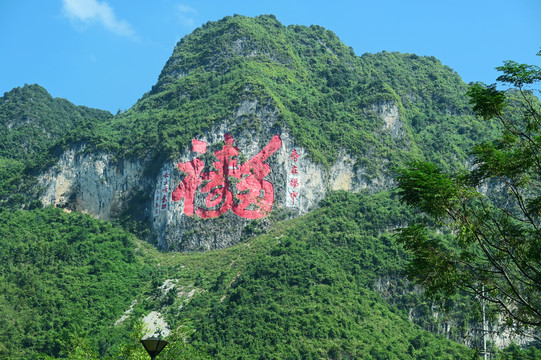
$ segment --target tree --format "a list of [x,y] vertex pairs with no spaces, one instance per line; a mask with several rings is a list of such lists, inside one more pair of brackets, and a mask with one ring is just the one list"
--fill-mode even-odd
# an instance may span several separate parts
[[468,92],[474,112],[486,120],[497,120],[501,125],[501,133],[498,139],[475,146],[472,152],[472,163],[469,169],[450,174],[444,173],[433,163],[417,161],[398,171],[397,179],[402,201],[420,210],[420,217],[399,232],[398,238],[413,255],[408,268],[409,275],[425,286],[429,294],[449,295],[458,291],[467,291],[496,305],[510,324],[537,327],[541,326],[541,109],[535,86],[541,79],[541,67],[507,61],[497,69],[503,74],[496,80],[506,86],[507,90],[499,90],[496,85],[472,84]]

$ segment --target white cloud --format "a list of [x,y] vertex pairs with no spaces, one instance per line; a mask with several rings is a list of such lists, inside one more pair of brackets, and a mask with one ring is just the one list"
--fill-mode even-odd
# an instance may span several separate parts
[[63,0],[63,10],[66,16],[73,21],[79,21],[85,23],[97,22],[102,24],[107,29],[119,35],[128,36],[132,36],[134,32],[130,24],[126,21],[117,19],[112,8],[111,8],[107,2],[102,2],[95,0]]
[[180,21],[184,26],[191,27],[195,26],[195,20],[193,16],[197,14],[199,12],[193,8],[189,6],[181,4],[180,4],[176,6],[176,14],[177,16]]

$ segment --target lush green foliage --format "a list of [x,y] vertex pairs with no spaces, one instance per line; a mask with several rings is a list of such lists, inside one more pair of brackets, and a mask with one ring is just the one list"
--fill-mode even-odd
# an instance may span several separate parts
[[[408,320],[407,311],[412,307],[422,306],[422,295],[407,291],[407,284],[398,285],[394,306],[384,300],[376,290],[378,279],[391,277],[397,279],[405,261],[401,248],[394,243],[388,229],[407,217],[407,211],[385,193],[371,195],[339,192],[326,199],[321,209],[304,217],[280,223],[269,233],[231,248],[205,253],[188,254],[160,253],[145,244],[134,245],[132,236],[104,222],[82,215],[49,208],[29,211],[4,211],[0,213],[1,233],[1,290],[0,303],[3,325],[0,340],[2,355],[14,359],[39,357],[38,353],[75,359],[107,357],[133,359],[143,356],[138,341],[140,329],[128,337],[132,324],[150,310],[160,310],[174,330],[162,359],[195,358],[282,358],[344,358],[348,356],[370,358],[468,358],[468,349],[420,329]],[[159,289],[166,277],[178,279],[177,289],[195,290],[195,297],[189,302],[174,291],[165,294]],[[125,326],[111,326],[136,298],[138,302]],[[434,318],[429,309],[418,320],[423,322]]]
[[76,106],[65,99],[59,98],[53,99],[45,89],[35,84],[16,88],[6,93],[0,99],[0,157],[25,161],[30,160],[38,154],[45,151],[53,144],[61,139],[78,126],[87,121],[103,121],[112,118],[110,112],[80,106]]
[[39,203],[33,200],[30,192],[35,191],[35,170],[44,168],[55,162],[61,145],[71,144],[75,140],[80,140],[84,136],[88,137],[91,133],[85,131],[88,127],[92,127],[101,122],[110,120],[112,116],[109,112],[75,105],[63,98],[54,98],[41,86],[34,84],[16,88],[6,93],[0,99],[0,206],[10,208],[20,208],[23,204],[31,208],[40,207]]
[[208,292],[193,300],[179,315],[189,316],[197,331],[193,336],[193,346],[204,346],[213,358],[226,359],[237,357],[248,359],[292,359],[349,358],[386,359],[431,358],[435,359],[468,358],[468,350],[421,330],[409,322],[405,312],[389,305],[373,290],[374,284],[380,277],[394,274],[402,268],[403,259],[400,247],[395,246],[386,230],[397,220],[404,219],[403,210],[384,193],[377,196],[357,195],[341,192],[329,197],[323,204],[323,208],[303,218],[288,222],[283,230],[271,232],[263,237],[271,246],[243,265],[235,263],[232,270],[219,276]]
[[505,349],[497,352],[495,358],[497,360],[533,360],[541,358],[541,350],[537,348],[533,347],[527,348],[529,349],[525,349],[513,344]]
[[[539,155],[541,148],[541,102],[525,87],[541,80],[541,68],[507,61],[504,66],[497,68],[504,73],[497,79],[516,87],[506,91],[498,90],[495,85],[473,84],[468,93],[476,112],[485,119],[497,118],[503,127],[501,135],[493,141],[479,144],[473,148],[474,166],[473,170],[451,174],[444,173],[433,164],[421,162],[412,163],[410,168],[402,170],[398,178],[403,200],[425,213],[425,218],[401,231],[401,240],[414,255],[411,273],[434,293],[441,291],[448,295],[462,288],[495,304],[511,323],[533,326],[538,329],[541,324],[541,239],[540,233],[541,216],[541,159]],[[432,233],[428,228],[448,228],[453,233],[446,236]]]
[[65,213],[59,209],[47,208],[33,211],[0,211],[0,324],[0,357],[29,359],[40,353],[56,356],[62,355],[64,345],[74,336],[86,337],[94,347],[103,353],[122,338],[110,329],[112,324],[152,282],[154,277],[160,282],[161,275],[153,262],[144,262],[141,256],[137,256],[133,236],[105,222],[95,220],[86,215]]

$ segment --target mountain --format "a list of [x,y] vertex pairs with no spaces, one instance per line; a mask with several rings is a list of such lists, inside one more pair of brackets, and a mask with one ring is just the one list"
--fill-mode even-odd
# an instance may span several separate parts
[[34,208],[40,204],[35,195],[36,191],[31,189],[36,183],[35,171],[30,171],[34,167],[44,167],[55,162],[51,147],[65,141],[75,129],[85,128],[86,124],[98,124],[107,120],[111,120],[112,116],[109,112],[81,106],[76,106],[65,99],[54,98],[41,86],[34,84],[16,88],[6,93],[0,99],[0,202],[2,206],[15,208],[20,207],[22,203]]
[[81,106],[76,106],[65,99],[59,98],[54,98],[41,86],[34,84],[16,88],[6,93],[0,99],[0,157],[19,160],[27,160],[39,153],[45,151],[52,145],[69,134],[71,130],[88,121],[99,122],[113,118],[109,112]]
[[[479,303],[462,295],[436,303],[425,298],[422,288],[408,282],[402,275],[408,255],[394,240],[392,231],[416,215],[397,200],[392,170],[412,159],[430,159],[445,168],[467,167],[469,147],[494,133],[495,125],[475,119],[465,96],[467,87],[454,71],[432,57],[387,52],[357,56],[331,32],[318,26],[283,26],[272,15],[252,18],[237,15],[206,24],[178,42],[154,86],[129,111],[114,115],[53,98],[35,84],[8,92],[0,100],[4,122],[6,139],[37,131],[50,134],[50,139],[35,146],[22,145],[25,151],[32,151],[32,160],[14,155],[21,143],[6,141],[0,161],[0,320],[0,356],[4,358],[141,358],[140,336],[160,331],[171,341],[162,358],[331,359],[471,359],[481,344]],[[495,334],[490,338],[501,347],[524,339]],[[142,321],[152,326],[141,330]],[[492,330],[499,330],[495,319]]]
[[428,158],[448,167],[465,166],[469,145],[490,134],[493,129],[473,117],[465,96],[466,86],[457,74],[434,58],[392,53],[357,56],[332,33],[320,27],[284,26],[271,16],[252,18],[235,16],[205,25],[179,41],[154,86],[129,110],[103,123],[92,123],[72,137],[72,142],[56,160],[56,165],[41,173],[38,180],[44,190],[40,196],[41,203],[89,213],[101,219],[134,217],[149,227],[150,239],[162,249],[181,251],[195,251],[221,248],[236,244],[247,236],[250,227],[268,228],[275,218],[290,218],[313,211],[331,190],[375,192],[392,187],[392,169],[416,158]]

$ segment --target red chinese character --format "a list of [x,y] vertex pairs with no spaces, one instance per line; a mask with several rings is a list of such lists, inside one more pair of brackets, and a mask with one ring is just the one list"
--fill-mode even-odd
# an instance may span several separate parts
[[297,152],[295,148],[294,148],[290,156],[296,163],[298,159],[299,158],[299,154]]
[[297,192],[293,192],[289,194],[292,200],[292,204],[294,205],[295,199],[299,194]]
[[[264,161],[280,148],[282,144],[281,138],[277,135],[274,135],[269,144],[256,155],[241,166],[240,171],[242,179],[237,185],[237,189],[240,193],[236,196],[240,201],[237,206],[233,207],[233,212],[239,216],[252,219],[260,218],[265,216],[271,211],[274,199],[274,192],[272,183],[263,179],[269,174],[271,170],[270,166]],[[246,209],[253,204],[252,210]]]
[[[264,217],[271,210],[274,199],[273,185],[264,179],[270,172],[270,166],[264,161],[281,146],[281,138],[276,134],[267,146],[256,155],[241,166],[237,167],[237,159],[232,158],[240,154],[239,148],[233,146],[234,139],[230,134],[226,134],[224,149],[215,152],[218,161],[214,162],[214,166],[217,170],[202,174],[203,179],[210,181],[200,189],[202,193],[209,193],[204,204],[209,208],[220,206],[214,209],[204,209],[200,208],[196,211],[200,217],[207,218],[217,217],[230,209],[239,216],[252,219]],[[236,189],[230,187],[232,178],[240,179],[236,185]],[[236,190],[236,197],[239,201],[235,202],[232,190]]]
[[235,139],[229,134],[224,135],[225,144],[221,150],[215,151],[214,155],[218,160],[212,163],[217,170],[204,173],[202,175],[203,180],[209,180],[201,189],[201,193],[209,193],[205,201],[205,205],[209,208],[220,206],[217,209],[209,210],[198,208],[196,213],[203,218],[211,218],[216,217],[228,211],[233,206],[233,196],[230,189],[230,177],[238,177],[236,168],[237,160],[232,158],[240,153],[233,145]]
[[184,204],[184,213],[187,215],[194,215],[194,207],[195,193],[202,180],[200,176],[204,166],[204,162],[201,160],[196,158],[188,162],[176,164],[178,169],[186,174],[182,181],[172,193],[171,197],[173,202],[179,201],[183,198],[185,199]]
[[291,174],[298,174],[298,169],[296,165],[293,165],[291,172]]
[[299,178],[294,178],[289,181],[290,186],[294,187],[295,188],[299,187],[300,185],[298,179]]
[[[172,201],[178,201],[183,198],[185,199],[184,213],[188,215],[194,215],[195,192],[203,180],[208,181],[199,189],[203,193],[208,193],[204,203],[206,208],[197,208],[196,213],[203,218],[211,218],[216,217],[226,212],[230,209],[239,216],[252,219],[264,217],[271,210],[274,199],[273,185],[264,179],[271,171],[270,166],[265,163],[266,159],[282,146],[282,142],[279,136],[275,135],[267,146],[251,159],[239,167],[237,158],[241,151],[234,144],[234,138],[227,133],[224,137],[225,143],[222,149],[213,152],[217,160],[212,163],[216,170],[202,173],[204,163],[197,158],[189,162],[177,164],[179,169],[187,174],[182,182],[172,194]],[[206,153],[206,143],[193,139],[192,151]],[[236,182],[236,186],[232,186],[232,181]]]
[[168,172],[164,172],[166,173],[163,175],[163,178],[167,179],[170,175],[169,176]]
[[167,204],[165,203],[163,204],[162,204],[161,208],[164,209],[168,208],[167,207]]
[[197,152],[202,154],[206,153],[207,144],[206,142],[195,139],[193,139],[192,142],[192,152]]

